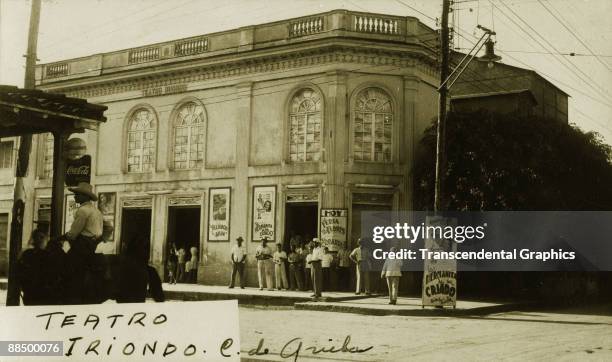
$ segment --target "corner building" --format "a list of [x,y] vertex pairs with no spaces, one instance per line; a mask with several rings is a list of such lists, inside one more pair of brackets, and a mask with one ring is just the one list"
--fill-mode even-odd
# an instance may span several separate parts
[[[291,233],[313,237],[319,235],[321,209],[345,209],[348,247],[353,248],[360,231],[360,215],[363,210],[411,210],[412,196],[411,172],[417,141],[437,112],[437,77],[436,32],[413,18],[338,10],[324,13],[42,65],[37,70],[38,88],[108,105],[107,121],[98,132],[74,136],[86,139],[87,153],[92,155],[92,183],[102,199],[105,217],[115,223],[116,252],[136,235],[151,238],[151,263],[163,272],[170,242],[199,249],[198,284],[224,284],[228,283],[230,247],[238,236],[244,237],[248,255],[247,277],[250,285],[256,285],[255,249],[262,229],[286,245]],[[51,191],[51,135],[36,136],[35,196],[28,204],[27,219],[33,221],[47,213]],[[229,225],[217,235],[213,223],[229,217]],[[262,213],[270,216],[266,223],[259,224]]]

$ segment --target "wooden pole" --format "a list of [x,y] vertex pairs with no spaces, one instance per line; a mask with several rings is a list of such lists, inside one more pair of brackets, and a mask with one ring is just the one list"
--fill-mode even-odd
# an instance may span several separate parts
[[[17,278],[17,261],[21,251],[23,228],[23,222],[26,198],[26,192],[24,184],[24,179],[27,175],[32,141],[32,135],[25,135],[20,137],[20,142],[15,176],[14,192],[9,249],[9,273],[6,306],[15,306],[20,304],[20,293]],[[37,59],[37,44],[41,4],[41,0],[32,0],[28,39],[24,85],[25,89],[35,89],[35,67]]]
[[446,157],[445,150],[447,102],[448,87],[445,82],[449,72],[449,34],[448,19],[450,8],[450,0],[443,0],[443,7],[442,11],[440,39],[441,45],[440,80],[438,112],[436,152],[435,179],[434,210],[437,213],[441,211],[444,206],[444,186],[446,167]]
[[51,217],[50,234],[51,238],[58,238],[62,233],[62,224],[64,200],[64,188],[65,178],[66,162],[63,153],[65,142],[68,137],[64,134],[56,131],[53,135],[54,139],[53,162],[52,196],[51,209]]

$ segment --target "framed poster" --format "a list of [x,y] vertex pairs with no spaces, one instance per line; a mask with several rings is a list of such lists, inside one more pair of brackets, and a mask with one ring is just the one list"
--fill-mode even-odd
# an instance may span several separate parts
[[64,211],[65,209],[64,220],[64,233],[68,231],[73,223],[75,214],[77,209],[78,209],[78,205],[75,200],[74,194],[70,194],[65,196],[65,206]]
[[209,195],[208,226],[208,241],[229,241],[230,229],[230,216],[231,188],[228,187],[224,188],[209,188]]
[[348,209],[321,209],[320,220],[320,239],[323,247],[328,247],[330,251],[337,251],[345,246],[347,239],[347,221]]
[[98,200],[97,205],[99,209],[103,215],[114,215],[116,208],[116,193],[106,192],[108,193],[98,193]]
[[275,241],[275,223],[276,201],[276,185],[270,186],[253,186],[252,221],[252,241],[260,241],[264,238],[266,238],[270,241]]

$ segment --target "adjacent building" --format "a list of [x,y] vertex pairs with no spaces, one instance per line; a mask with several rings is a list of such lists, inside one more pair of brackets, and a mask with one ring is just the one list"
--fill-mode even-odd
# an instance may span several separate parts
[[[534,71],[502,63],[485,61],[475,57],[451,89],[451,109],[460,112],[469,112],[481,109],[485,109],[500,113],[509,113],[555,119],[564,123],[568,123],[568,94]],[[454,52],[450,61],[454,67],[459,63],[465,54]]]

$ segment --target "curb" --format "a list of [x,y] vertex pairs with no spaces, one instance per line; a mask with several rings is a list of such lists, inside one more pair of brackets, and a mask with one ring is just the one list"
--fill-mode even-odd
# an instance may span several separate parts
[[444,317],[469,316],[482,316],[491,314],[530,309],[541,307],[543,303],[537,302],[513,303],[467,309],[437,308],[431,308],[393,309],[385,309],[361,307],[346,305],[331,305],[323,303],[318,304],[311,302],[305,303],[299,302],[294,304],[294,309],[299,310],[324,311],[330,312],[347,313],[378,316],[396,315],[401,316],[440,316]]

